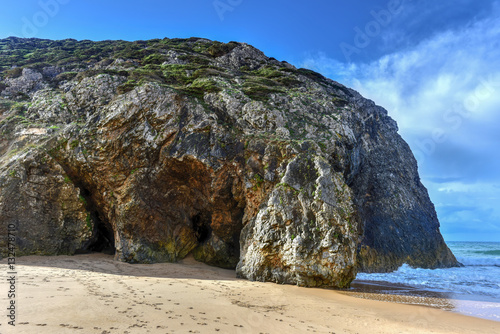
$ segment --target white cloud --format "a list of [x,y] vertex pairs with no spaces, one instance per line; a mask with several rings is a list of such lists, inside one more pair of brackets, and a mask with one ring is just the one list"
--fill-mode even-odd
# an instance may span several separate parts
[[[322,73],[355,89],[388,110],[390,115],[398,122],[401,134],[410,145],[418,161],[424,184],[428,185],[431,197],[438,205],[438,211],[442,213],[441,219],[449,233],[458,232],[460,227],[473,226],[482,220],[485,225],[500,230],[500,210],[497,206],[500,191],[497,187],[500,183],[500,152],[498,148],[500,144],[500,22],[500,6],[494,6],[494,11],[489,17],[468,24],[459,29],[445,31],[431,36],[414,46],[389,54],[369,63],[343,63],[321,54],[308,57],[301,65]],[[431,177],[452,177],[458,180],[450,183],[432,183]],[[442,209],[456,206],[471,208],[466,210],[449,211]]]
[[458,108],[463,112],[463,119],[482,119],[496,115],[500,101],[500,47],[497,42],[500,38],[500,21],[495,16],[457,31],[447,31],[426,40],[412,48],[387,55],[369,64],[347,64],[328,58],[323,53],[310,57],[303,62],[302,66],[311,68],[345,83],[389,110],[390,114],[398,121],[403,134],[414,132],[430,131],[437,126],[450,126],[445,119],[446,111]]
[[499,240],[500,236],[500,207],[497,205],[500,199],[500,193],[497,185],[481,182],[468,184],[458,181],[454,181],[443,183],[435,183],[427,180],[426,184],[436,207],[441,224],[441,230],[446,240],[453,240],[490,241]]
[[480,183],[468,184],[460,182],[448,182],[450,183],[440,184],[436,191],[449,193],[453,192],[458,193],[476,193],[482,195],[484,198],[484,195],[489,193],[498,191],[494,185],[490,184]]
[[496,10],[490,17],[474,23],[455,31],[446,31],[433,36],[411,48],[386,55],[379,59],[368,64],[344,63],[328,58],[324,53],[309,57],[303,62],[302,66],[314,69],[354,88],[362,94],[388,109],[390,115],[398,122],[401,134],[407,140],[417,156],[421,155],[420,163],[435,152],[430,143],[435,146],[441,145],[443,136],[454,145],[463,146],[469,149],[471,145],[496,146],[500,135],[487,138],[484,133],[498,133],[496,125],[500,123],[500,28],[500,22],[497,18],[500,11]]

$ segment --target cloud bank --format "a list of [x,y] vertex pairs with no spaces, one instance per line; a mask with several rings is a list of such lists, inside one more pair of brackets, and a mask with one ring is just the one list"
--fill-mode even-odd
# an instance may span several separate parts
[[[411,147],[419,163],[420,172],[424,183],[428,188],[441,220],[443,233],[448,240],[469,240],[474,237],[479,240],[500,240],[500,149],[500,2],[490,2],[488,15],[476,15],[461,23],[459,27],[435,29],[428,28],[429,36],[410,46],[405,46],[368,63],[348,63],[329,58],[321,53],[307,56],[301,65],[320,72],[357,90],[363,95],[386,108],[399,125],[400,133]],[[380,39],[382,44],[402,37],[400,32],[405,30],[404,15],[400,15],[399,21],[386,28]],[[414,2],[406,12],[407,17],[420,8]],[[411,20],[408,24],[416,27],[424,25],[423,21]],[[424,21],[433,15],[428,9],[423,15]]]

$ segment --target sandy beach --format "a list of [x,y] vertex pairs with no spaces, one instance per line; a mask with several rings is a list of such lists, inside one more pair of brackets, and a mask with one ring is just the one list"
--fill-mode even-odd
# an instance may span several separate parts
[[[112,256],[101,254],[48,257],[32,256],[18,258],[16,268],[18,275],[16,291],[16,327],[10,326],[6,317],[8,282],[4,278],[0,285],[4,309],[0,329],[1,333],[233,333],[476,333],[500,333],[500,322],[470,317],[436,308],[401,304],[385,301],[356,298],[354,293],[248,281],[235,278],[235,272],[208,266],[188,258],[179,263],[167,263],[147,265],[133,265],[114,261]],[[8,271],[6,259],[0,262],[0,268],[6,277]]]

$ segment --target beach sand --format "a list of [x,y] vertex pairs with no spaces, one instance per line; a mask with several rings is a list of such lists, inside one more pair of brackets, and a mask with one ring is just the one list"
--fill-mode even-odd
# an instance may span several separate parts
[[[235,278],[235,272],[205,265],[189,258],[177,263],[169,263],[146,265],[134,265],[114,261],[112,256],[101,254],[49,257],[31,256],[18,258],[16,268],[18,275],[16,303],[16,328],[6,324],[8,280],[3,279],[0,285],[3,314],[0,327],[0,333],[225,333],[500,333],[500,322],[470,317],[435,308],[359,298],[354,297],[357,292],[346,292],[249,281]],[[0,263],[0,269],[6,278],[8,270],[5,258]]]

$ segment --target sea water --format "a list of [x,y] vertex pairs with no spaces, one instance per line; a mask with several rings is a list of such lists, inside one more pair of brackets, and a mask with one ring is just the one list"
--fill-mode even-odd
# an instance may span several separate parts
[[421,290],[431,291],[441,293],[455,300],[455,311],[474,316],[500,321],[500,242],[448,242],[447,244],[463,267],[440,269],[428,269],[412,268],[405,264],[396,271],[391,273],[360,273],[356,276],[358,281],[375,281],[401,284]]

